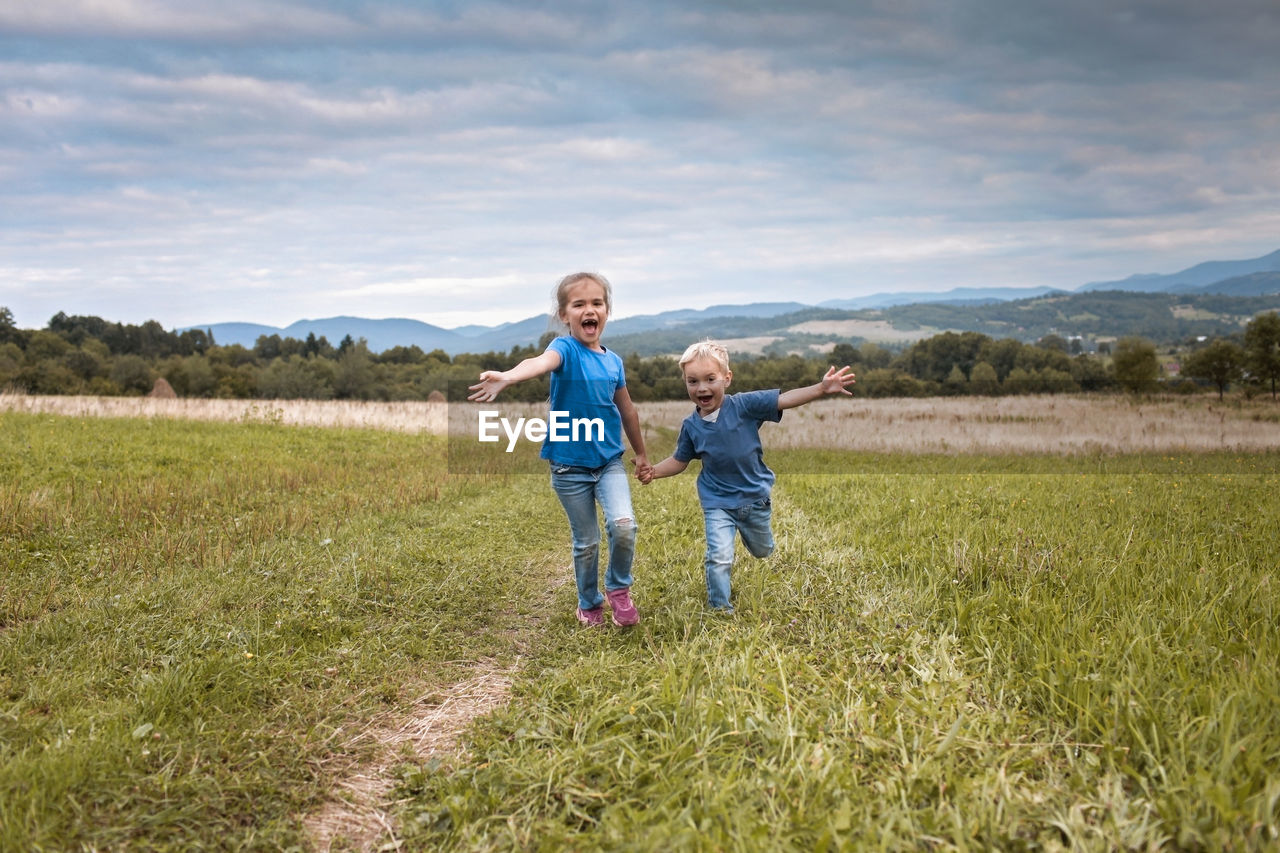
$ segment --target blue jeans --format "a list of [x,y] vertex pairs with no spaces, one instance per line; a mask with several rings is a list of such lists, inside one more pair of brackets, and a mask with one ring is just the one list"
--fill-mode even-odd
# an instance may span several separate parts
[[630,587],[637,529],[632,508],[629,480],[622,459],[618,458],[597,469],[551,463],[551,485],[562,503],[569,521],[572,540],[574,569],[578,594],[578,606],[586,611],[603,605],[604,597],[599,588],[599,551],[600,537],[596,506],[598,502],[605,519],[609,560],[605,578],[605,589],[610,591]]
[[735,533],[739,534],[751,554],[759,559],[773,552],[774,540],[771,528],[771,499],[767,497],[755,503],[737,509],[703,508],[707,543],[705,565],[708,605],[712,608],[732,612],[733,608],[730,599],[731,575],[735,546]]

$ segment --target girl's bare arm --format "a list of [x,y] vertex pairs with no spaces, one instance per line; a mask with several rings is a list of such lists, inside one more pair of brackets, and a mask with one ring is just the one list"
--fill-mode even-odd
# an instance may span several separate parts
[[469,401],[486,402],[494,400],[500,391],[510,385],[543,375],[554,370],[560,366],[562,359],[559,353],[549,349],[540,355],[525,359],[508,371],[485,371],[480,374],[480,382],[468,388],[473,393],[468,396]]

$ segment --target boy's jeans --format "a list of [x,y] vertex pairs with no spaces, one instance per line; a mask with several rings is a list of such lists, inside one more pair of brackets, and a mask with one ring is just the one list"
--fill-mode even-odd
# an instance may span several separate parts
[[704,508],[707,547],[705,564],[708,604],[711,608],[732,611],[730,600],[731,572],[734,556],[734,537],[737,532],[752,555],[758,558],[769,556],[775,546],[771,527],[771,499],[767,497],[755,503],[736,509]]
[[599,549],[600,537],[596,506],[598,501],[605,518],[609,558],[604,587],[610,591],[631,586],[636,533],[629,482],[625,467],[620,457],[599,468],[591,468],[551,464],[551,483],[565,510],[571,528],[574,568],[578,593],[578,606],[586,611],[603,605],[604,597],[599,588]]

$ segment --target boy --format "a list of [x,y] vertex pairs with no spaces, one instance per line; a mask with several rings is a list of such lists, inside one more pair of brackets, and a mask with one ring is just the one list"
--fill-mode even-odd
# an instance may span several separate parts
[[828,394],[852,395],[848,388],[856,379],[849,367],[830,368],[818,384],[784,392],[776,389],[725,395],[732,379],[725,347],[706,340],[689,346],[679,361],[688,393],[697,410],[683,421],[674,454],[656,465],[637,464],[636,474],[643,484],[681,473],[694,457],[703,460],[696,487],[704,514],[707,543],[705,565],[709,607],[731,614],[730,575],[734,554],[734,533],[739,533],[751,554],[759,558],[770,555],[774,546],[771,524],[771,489],[775,476],[764,463],[759,428],[764,421],[780,421],[782,410],[799,406]]

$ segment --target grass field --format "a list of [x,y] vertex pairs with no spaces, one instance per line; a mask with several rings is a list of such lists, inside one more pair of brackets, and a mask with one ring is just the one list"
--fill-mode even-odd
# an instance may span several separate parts
[[427,433],[284,426],[277,416],[230,423],[78,417],[0,413],[0,850],[135,849],[823,849],[1274,849],[1280,842],[1280,596],[1274,576],[1280,513],[1280,455],[1272,450],[1055,456],[878,453],[797,448],[772,451],[778,551],[764,562],[741,555],[735,574],[736,617],[703,611],[702,535],[691,473],[634,490],[640,531],[635,596],[644,618],[636,629],[583,632],[574,621],[566,523],[543,476],[458,474],[443,437]]

